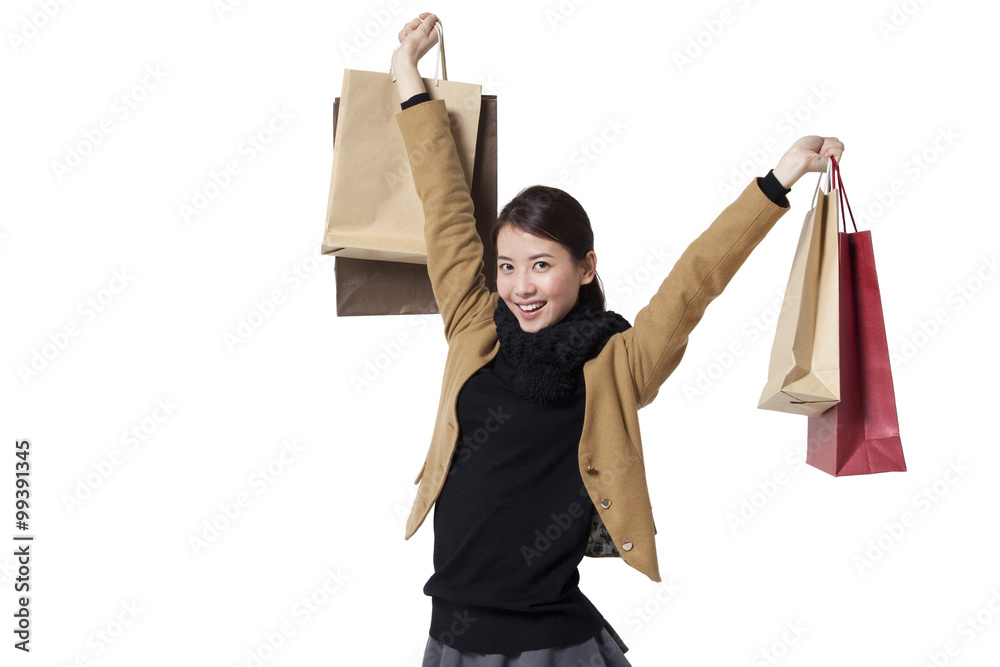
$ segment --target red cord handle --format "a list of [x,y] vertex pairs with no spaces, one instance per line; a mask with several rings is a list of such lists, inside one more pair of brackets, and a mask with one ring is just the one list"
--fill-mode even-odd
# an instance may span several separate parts
[[830,159],[833,167],[834,183],[838,190],[840,202],[841,215],[843,220],[843,232],[847,233],[846,223],[847,217],[843,212],[845,202],[855,232],[858,231],[850,205],[846,195],[839,166],[836,160],[831,155]]

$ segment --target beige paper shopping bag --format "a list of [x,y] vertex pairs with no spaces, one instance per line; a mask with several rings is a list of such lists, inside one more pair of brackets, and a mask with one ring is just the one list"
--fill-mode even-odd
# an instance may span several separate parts
[[770,361],[768,379],[759,401],[758,408],[804,415],[817,415],[837,404],[840,400],[839,345],[839,287],[837,229],[838,219],[837,191],[831,188],[824,194],[817,183],[813,207],[806,216],[794,258],[784,299],[777,323]]
[[[401,315],[412,314],[439,314],[426,264],[361,259],[341,256],[335,258],[336,308],[337,316]],[[477,230],[483,244],[483,271],[487,289],[496,292],[496,249],[490,240],[488,231],[496,216],[497,204],[497,95],[482,95],[481,100],[481,113],[471,193],[473,199]],[[334,146],[337,140],[335,131],[339,108],[339,96],[333,106]]]
[[[427,264],[423,209],[413,184],[408,155],[395,118],[401,103],[392,74],[348,69],[344,73],[338,118],[326,223],[321,253],[346,257]],[[447,81],[445,68],[442,79],[423,79],[431,100],[445,99],[451,120],[453,134],[468,184],[471,189],[481,102],[482,85]],[[443,48],[443,33],[439,30],[439,45]]]

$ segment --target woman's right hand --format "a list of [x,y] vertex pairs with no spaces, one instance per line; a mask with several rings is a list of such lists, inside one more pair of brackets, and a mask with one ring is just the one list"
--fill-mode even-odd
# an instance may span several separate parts
[[398,35],[401,46],[393,53],[392,62],[394,71],[412,67],[416,70],[416,65],[420,58],[428,52],[433,45],[437,43],[438,37],[437,30],[433,27],[438,18],[432,13],[424,12],[404,26]]

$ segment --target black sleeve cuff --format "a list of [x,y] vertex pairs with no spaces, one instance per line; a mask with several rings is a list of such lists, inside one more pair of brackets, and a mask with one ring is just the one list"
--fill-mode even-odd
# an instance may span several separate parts
[[784,208],[788,208],[790,205],[785,195],[790,192],[790,188],[784,188],[774,175],[772,170],[764,177],[757,177],[757,183],[763,193],[774,203]]
[[401,103],[401,108],[404,110],[419,103],[423,102],[430,101],[429,93],[423,92],[414,95],[407,100]]

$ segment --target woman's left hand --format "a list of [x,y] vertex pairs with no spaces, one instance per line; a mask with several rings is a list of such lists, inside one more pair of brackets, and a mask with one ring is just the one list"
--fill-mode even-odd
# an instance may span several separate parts
[[776,178],[786,188],[791,188],[793,184],[807,172],[825,172],[831,155],[839,164],[844,150],[844,144],[835,137],[822,137],[814,135],[799,138],[781,158],[773,170]]

